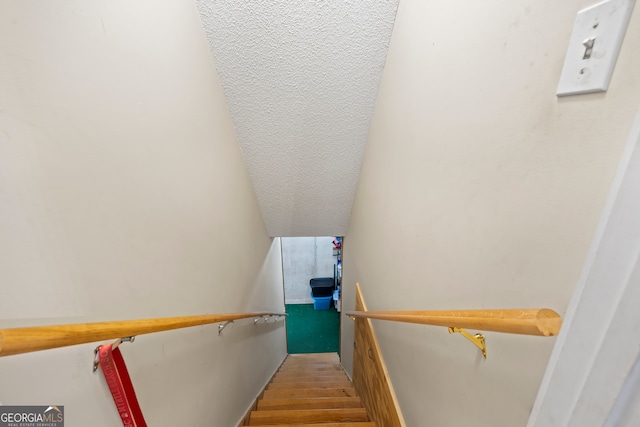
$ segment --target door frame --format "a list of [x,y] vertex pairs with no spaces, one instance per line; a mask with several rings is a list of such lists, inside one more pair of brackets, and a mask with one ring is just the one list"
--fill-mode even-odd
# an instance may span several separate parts
[[528,422],[527,427],[593,427],[626,425],[631,400],[640,396],[640,328],[640,311],[637,306],[640,299],[640,112],[634,124],[580,279],[567,311],[562,328],[555,345]]

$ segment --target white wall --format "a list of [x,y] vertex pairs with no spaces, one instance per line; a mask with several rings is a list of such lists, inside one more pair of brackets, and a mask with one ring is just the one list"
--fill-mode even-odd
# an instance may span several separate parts
[[310,295],[310,283],[311,278],[334,277],[334,267],[337,258],[333,256],[333,237],[283,237],[282,242],[283,254],[282,252],[284,275],[285,298],[286,304],[310,304],[314,302]]
[[[71,1],[35,2],[15,0],[0,3],[0,327],[260,310],[283,310],[280,240],[267,236],[195,7],[190,1],[153,2]],[[215,325],[143,336],[122,347],[144,412],[149,425],[235,425],[286,353],[284,323],[257,326],[239,321],[218,337]],[[114,426],[120,422],[101,374],[91,374],[93,344],[0,358],[0,400],[5,405],[64,404],[68,426]]]
[[[370,309],[448,309],[461,308],[550,307],[564,314],[577,282],[638,105],[640,62],[640,21],[636,12],[631,21],[608,93],[558,99],[555,94],[576,12],[594,2],[584,0],[459,2],[408,0],[400,2],[345,246],[343,290],[344,310],[353,307],[354,285],[359,281]],[[488,359],[483,361],[476,348],[459,335],[450,336],[445,328],[375,322],[377,333],[408,426],[525,426],[555,339],[487,333]],[[350,372],[354,323],[345,320],[342,333],[342,360]]]

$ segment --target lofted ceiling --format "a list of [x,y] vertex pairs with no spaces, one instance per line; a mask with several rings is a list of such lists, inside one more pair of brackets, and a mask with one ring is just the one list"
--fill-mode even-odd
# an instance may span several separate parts
[[369,129],[399,0],[196,0],[202,21],[267,230],[270,236],[326,236],[346,234]]

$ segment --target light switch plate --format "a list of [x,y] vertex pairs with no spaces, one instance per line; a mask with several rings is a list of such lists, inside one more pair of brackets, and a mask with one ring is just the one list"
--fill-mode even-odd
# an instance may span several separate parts
[[609,84],[635,2],[635,0],[607,0],[580,11],[576,18],[559,84],[557,90],[557,96],[563,96],[606,91]]

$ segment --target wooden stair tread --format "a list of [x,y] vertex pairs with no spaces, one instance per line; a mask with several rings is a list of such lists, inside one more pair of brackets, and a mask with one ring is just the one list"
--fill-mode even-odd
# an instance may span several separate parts
[[264,399],[259,401],[257,407],[257,411],[270,410],[299,409],[317,409],[358,408],[362,407],[361,400],[357,397],[317,397],[315,398],[279,399]]
[[320,367],[320,368],[324,367],[339,368],[341,367],[340,362],[324,362],[320,361],[298,362],[289,362],[285,361],[282,365],[282,367],[304,367],[311,368]]
[[330,352],[328,353],[303,353],[289,354],[287,357],[288,360],[297,360],[320,359],[335,360],[340,361],[338,354],[334,352]]
[[331,371],[307,371],[286,371],[278,372],[274,375],[274,379],[279,378],[295,378],[318,377],[342,377],[347,375],[342,371],[335,370]]
[[323,423],[301,424],[277,424],[269,425],[269,427],[378,427],[374,422],[366,421],[368,422],[358,422],[336,423]]
[[280,373],[285,372],[289,372],[291,373],[296,372],[342,372],[342,368],[339,366],[331,366],[327,365],[317,366],[314,365],[309,367],[301,366],[285,366],[281,367],[278,371]]
[[276,373],[298,373],[302,372],[314,374],[319,373],[329,373],[344,372],[341,366],[334,366],[326,365],[318,366],[320,365],[306,366],[296,366],[291,365],[287,366],[282,366]]
[[299,390],[306,389],[337,388],[346,388],[351,387],[351,383],[346,380],[342,381],[318,382],[295,382],[275,383],[271,383],[267,385],[267,390],[288,389],[295,389]]
[[316,360],[314,361],[292,361],[294,362],[285,361],[282,366],[285,367],[300,367],[304,366],[309,367],[341,367],[340,362],[336,361],[335,362],[331,361],[326,361]]
[[321,383],[324,382],[332,382],[349,381],[345,373],[340,375],[320,376],[309,376],[305,375],[295,376],[275,376],[271,382],[275,383],[307,382]]
[[367,411],[363,408],[345,408],[343,409],[321,409],[299,410],[287,410],[253,411],[250,416],[249,421],[249,426],[260,425],[302,423],[337,422],[351,422],[368,421]]
[[267,399],[276,398],[274,399],[291,398],[322,397],[353,397],[357,396],[355,389],[351,386],[346,388],[320,389],[315,389],[297,390],[293,389],[285,390],[265,390],[262,398]]

